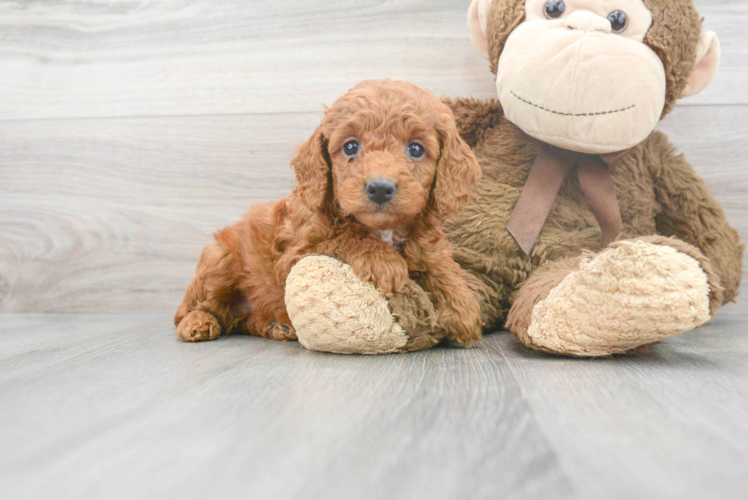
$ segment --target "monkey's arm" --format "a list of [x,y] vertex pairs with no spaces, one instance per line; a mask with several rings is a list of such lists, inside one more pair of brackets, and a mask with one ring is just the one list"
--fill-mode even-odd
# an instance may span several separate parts
[[442,100],[452,111],[454,115],[459,133],[462,138],[470,147],[474,147],[483,137],[485,131],[498,125],[503,117],[503,110],[501,105],[498,100],[494,99],[486,100],[478,100],[471,98],[442,98]]
[[667,140],[663,134],[655,133],[652,137],[649,150],[651,157],[649,162],[655,189],[655,195],[660,206],[660,210],[656,217],[657,231],[664,236],[674,236],[699,248],[704,255],[709,258],[720,278],[720,283],[724,290],[724,304],[732,300],[737,294],[742,276],[742,257],[744,245],[740,244],[738,232],[728,224],[722,207],[710,194],[703,180],[698,176],[682,154],[676,154],[675,149]]

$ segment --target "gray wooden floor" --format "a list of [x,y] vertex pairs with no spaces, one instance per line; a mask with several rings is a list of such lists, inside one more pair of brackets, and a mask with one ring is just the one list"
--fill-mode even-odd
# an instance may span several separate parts
[[[435,498],[730,499],[748,496],[748,293],[701,330],[660,344],[649,355],[593,361],[561,359],[524,351],[506,334],[494,334],[473,350],[440,349],[402,356],[348,357],[307,352],[296,344],[236,336],[198,345],[179,343],[170,321],[201,251],[215,229],[236,221],[251,204],[288,195],[293,177],[288,165],[293,146],[310,136],[324,107],[361,79],[388,77],[407,80],[447,96],[495,97],[495,89],[486,63],[472,50],[464,23],[469,0],[140,0],[0,1],[0,499],[132,498]],[[660,126],[691,161],[748,242],[748,4],[743,0],[696,0],[707,28],[719,32],[724,62],[708,91],[682,102]]]
[[745,317],[724,314],[702,329],[655,347],[650,355],[589,361],[563,359],[525,351],[506,333],[491,334],[479,347],[469,350],[442,348],[415,354],[372,357],[322,354],[304,350],[300,345],[237,335],[198,345],[178,342],[167,315],[5,315],[0,322],[0,497],[39,499],[92,498],[413,499],[501,498],[544,499],[739,499],[748,492],[748,340]]

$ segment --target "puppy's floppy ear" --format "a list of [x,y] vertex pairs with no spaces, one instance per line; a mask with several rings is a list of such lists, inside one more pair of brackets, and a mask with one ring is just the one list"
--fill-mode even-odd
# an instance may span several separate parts
[[331,168],[327,147],[327,141],[322,132],[323,127],[319,126],[308,140],[298,146],[291,163],[296,175],[298,185],[295,190],[305,205],[312,211],[318,211],[322,210],[330,184],[329,180]]
[[456,126],[454,118],[450,110],[445,106],[436,125],[436,129],[440,137],[441,151],[431,196],[432,208],[438,217],[442,218],[457,213],[468,200],[474,185],[481,174],[481,170],[471,149],[459,135]]

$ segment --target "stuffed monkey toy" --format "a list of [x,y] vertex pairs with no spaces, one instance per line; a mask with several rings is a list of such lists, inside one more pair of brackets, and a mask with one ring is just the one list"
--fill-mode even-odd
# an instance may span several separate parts
[[[443,224],[458,262],[466,272],[469,285],[480,301],[483,320],[489,327],[507,327],[525,347],[579,358],[627,353],[699,327],[736,296],[740,285],[743,244],[701,179],[655,126],[674,106],[676,99],[698,93],[709,84],[719,64],[720,46],[715,33],[701,31],[701,19],[690,0],[473,0],[468,13],[471,40],[488,60],[496,81],[498,100],[445,99],[455,113],[461,136],[473,149],[483,172],[468,205]],[[407,293],[384,296],[357,279],[341,264],[309,256],[298,264],[287,280],[286,304],[299,338],[308,348],[324,350],[337,342],[347,343],[347,352],[359,352],[373,337],[390,339],[385,352],[428,348],[443,338],[426,294],[412,281]],[[361,314],[362,304],[391,313],[376,325]]]

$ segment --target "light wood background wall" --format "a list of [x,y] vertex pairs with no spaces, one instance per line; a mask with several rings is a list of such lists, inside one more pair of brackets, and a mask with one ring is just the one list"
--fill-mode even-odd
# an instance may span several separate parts
[[[410,81],[442,95],[490,98],[496,94],[486,62],[471,49],[465,20],[469,0],[338,1],[326,0],[130,0],[112,1],[0,0],[0,312],[96,312],[175,309],[202,250],[213,231],[238,219],[251,203],[287,196],[294,180],[288,165],[293,146],[309,137],[324,107],[361,79],[388,77]],[[660,126],[690,159],[725,208],[732,223],[748,241],[748,6],[745,0],[697,0],[706,27],[721,35],[724,65],[709,90],[683,102]]]

